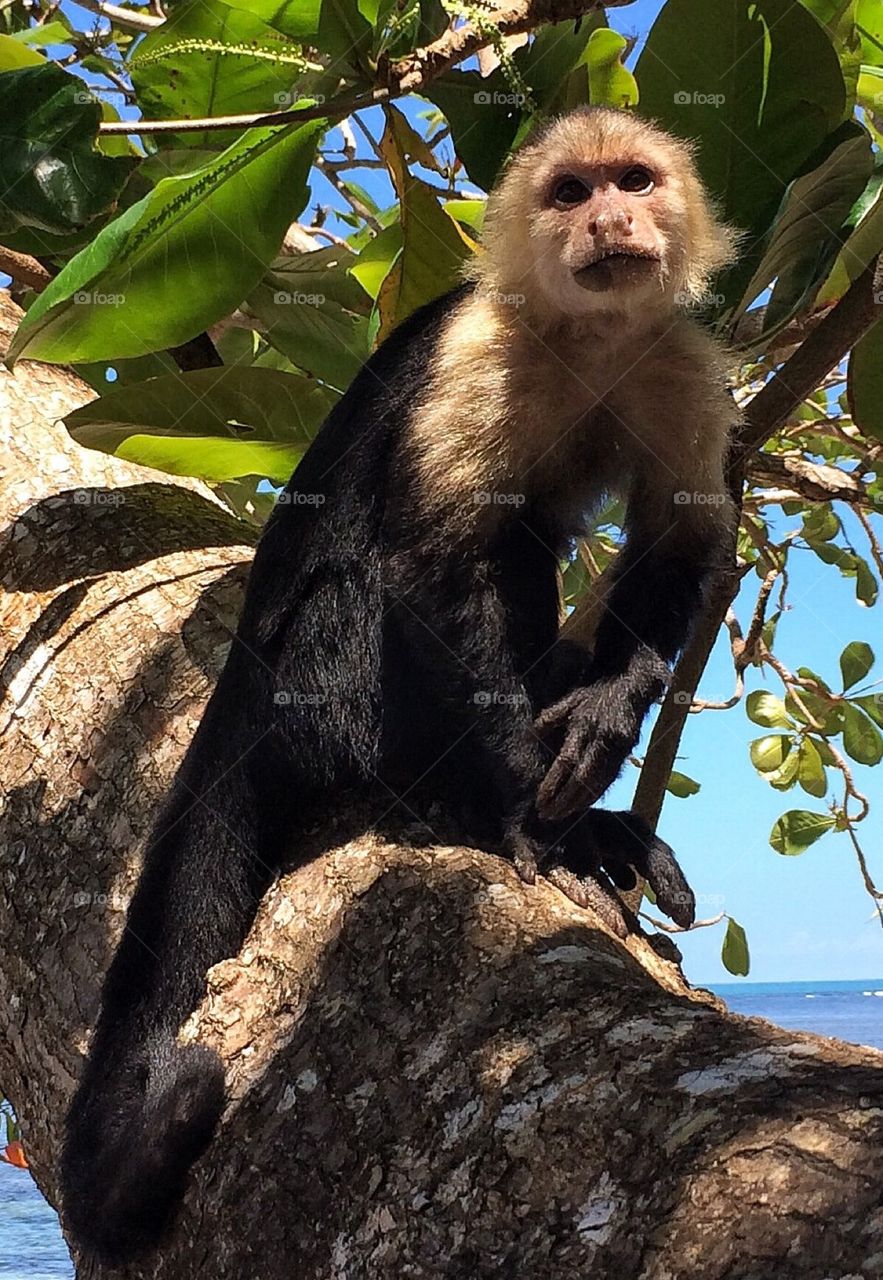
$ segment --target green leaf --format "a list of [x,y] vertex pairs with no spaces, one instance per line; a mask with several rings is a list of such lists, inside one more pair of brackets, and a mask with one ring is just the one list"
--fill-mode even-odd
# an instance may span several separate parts
[[854,641],[845,647],[840,656],[840,667],[843,679],[843,692],[847,691],[866,677],[874,664],[875,658],[874,652],[866,642]]
[[84,226],[113,204],[131,170],[133,161],[122,157],[109,157],[94,148],[102,108],[83,83],[50,62],[40,60],[40,64],[0,73],[0,232],[26,226],[61,235]]
[[24,67],[45,65],[46,58],[34,50],[23,45],[12,36],[0,34],[0,73],[14,70]]
[[746,703],[746,709],[749,719],[756,724],[766,727],[790,727],[791,721],[783,702],[772,694],[765,691],[760,690],[749,693]]
[[521,117],[520,107],[512,103],[513,91],[499,71],[483,79],[477,71],[456,71],[452,70],[435,79],[421,92],[437,105],[449,123],[456,154],[465,166],[470,178],[484,190],[490,190],[515,140]]
[[55,19],[38,25],[26,28],[15,33],[11,38],[23,44],[39,48],[45,48],[49,46],[71,45],[71,30],[64,20]]
[[65,417],[64,421],[73,438],[81,445],[178,475],[193,475],[215,483],[253,474],[284,483],[336,400],[334,393],[309,379],[261,368],[223,367],[161,376],[109,392]]
[[883,727],[883,693],[863,696],[849,700],[858,706],[860,706],[878,726]]
[[804,724],[820,727],[820,731],[829,735],[840,732],[842,725],[841,721],[842,717],[841,705],[810,690],[801,688],[797,696],[789,691],[785,699],[786,710],[794,719]]
[[844,749],[851,758],[859,763],[872,766],[878,764],[883,756],[883,736],[868,716],[852,703],[846,703],[843,708],[844,723],[843,736]]
[[768,735],[754,740],[750,743],[749,750],[751,761],[756,770],[767,775],[780,769],[790,754],[795,740],[793,735],[780,735]]
[[224,0],[228,7],[255,17],[293,40],[298,41],[317,34],[319,27],[322,0]]
[[831,540],[842,530],[842,524],[829,503],[823,503],[814,508],[804,518],[802,533],[808,542],[826,542]]
[[629,52],[629,41],[617,32],[605,27],[593,32],[589,38],[585,56],[589,76],[590,100],[593,105],[607,105],[620,108],[635,106],[638,101],[638,87],[634,76],[623,64],[622,58]]
[[857,557],[856,564],[856,597],[859,602],[869,607],[876,602],[878,591],[878,583],[866,560],[861,557]]
[[785,812],[774,824],[770,836],[770,843],[774,850],[783,855],[792,856],[802,853],[835,825],[835,820],[831,815],[799,810]]
[[799,761],[797,773],[797,778],[802,789],[815,798],[823,798],[827,791],[827,779],[821,756],[816,746],[810,738],[804,738],[800,745],[798,753]]
[[8,358],[28,357],[58,363],[140,355],[181,344],[232,311],[254,287],[277,252],[286,229],[307,200],[306,181],[323,121],[313,121],[293,130],[263,129],[250,131],[214,160],[185,176],[161,180],[152,192],[101,231],[94,241],[65,267],[31,307],[14,337]]
[[377,303],[381,318],[381,337],[385,335],[416,309],[453,287],[460,280],[463,261],[470,257],[476,245],[443,209],[434,190],[410,172],[404,158],[409,146],[409,136],[403,116],[393,107],[384,107],[386,122],[379,146],[388,166],[399,198],[403,241],[402,251],[382,284]]
[[[128,65],[143,116],[148,119],[179,119],[278,110],[308,96],[304,75],[307,66],[303,50],[254,15],[217,0],[189,0],[171,10],[166,22],[137,43]],[[230,132],[192,133],[161,135],[164,147],[186,145],[188,141],[199,147],[230,144]]]
[[722,947],[721,958],[726,970],[736,976],[748,976],[750,965],[750,958],[746,935],[743,927],[732,918],[728,917],[727,929]]
[[391,270],[402,249],[402,230],[400,222],[396,222],[382,230],[363,248],[351,270],[351,274],[359,283],[369,297],[376,300],[383,282]]
[[789,184],[772,227],[769,244],[735,314],[735,322],[765,288],[774,281],[764,320],[764,335],[777,331],[812,299],[827,276],[841,245],[840,228],[865,186],[874,166],[869,135],[857,123],[849,121],[833,136],[842,138],[818,165]]
[[854,229],[841,249],[827,280],[814,301],[816,307],[826,306],[842,297],[852,283],[883,248],[883,193],[880,188],[882,175],[878,170],[868,189],[877,195],[864,210]]
[[[849,409],[855,423],[862,432],[878,440],[883,440],[883,318],[877,320],[854,347],[848,364],[847,389]],[[878,301],[883,302],[883,296]]]
[[267,339],[297,367],[343,391],[370,355],[369,328],[370,302],[361,286],[348,270],[359,259],[347,249],[334,246],[316,251],[279,257],[247,300],[247,307],[264,323]]
[[666,790],[678,798],[687,798],[698,793],[700,789],[700,784],[688,776],[678,771],[671,771],[666,786]]

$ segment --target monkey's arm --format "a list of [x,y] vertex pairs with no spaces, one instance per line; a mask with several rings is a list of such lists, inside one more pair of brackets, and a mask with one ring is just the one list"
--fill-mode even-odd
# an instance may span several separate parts
[[675,501],[681,491],[671,486],[661,493],[657,477],[651,482],[637,482],[629,506],[627,543],[620,555],[584,681],[540,712],[536,727],[557,749],[557,755],[538,792],[538,809],[545,818],[560,819],[597,800],[612,783],[637,742],[646,713],[664,691],[670,678],[670,667],[685,642],[702,597],[703,586],[713,566],[719,562],[730,504],[720,488],[713,496],[713,512]]

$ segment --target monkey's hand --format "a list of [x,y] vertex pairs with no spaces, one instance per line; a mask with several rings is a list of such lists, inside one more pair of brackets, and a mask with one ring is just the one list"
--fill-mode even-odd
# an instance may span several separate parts
[[637,743],[648,700],[631,696],[621,680],[600,680],[590,686],[576,689],[540,713],[534,725],[544,738],[557,748],[557,755],[538,790],[537,810],[541,818],[548,821],[560,820],[593,805],[616,779],[629,753]]

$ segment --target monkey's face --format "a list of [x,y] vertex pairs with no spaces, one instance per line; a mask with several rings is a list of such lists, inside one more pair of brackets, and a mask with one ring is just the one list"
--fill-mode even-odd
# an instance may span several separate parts
[[677,197],[666,180],[668,175],[657,157],[631,153],[599,161],[570,155],[553,166],[535,190],[534,210],[530,220],[530,233],[541,274],[545,267],[547,287],[557,294],[564,311],[579,312],[632,310],[637,302],[652,308],[671,305],[673,292],[682,273],[683,239],[677,232],[678,221],[684,218]]
[[555,121],[517,155],[490,199],[483,236],[486,252],[474,263],[473,276],[498,295],[525,305],[537,324],[612,315],[628,318],[631,327],[674,307],[702,301],[710,274],[732,258],[734,237],[717,219],[698,180],[689,145],[627,111],[585,107]]

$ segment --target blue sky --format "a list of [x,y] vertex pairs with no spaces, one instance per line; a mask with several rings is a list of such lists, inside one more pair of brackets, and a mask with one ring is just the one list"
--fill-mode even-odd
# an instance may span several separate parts
[[[690,717],[677,766],[701,783],[700,793],[686,800],[668,796],[659,829],[676,850],[699,901],[699,916],[730,912],[747,930],[752,960],[750,981],[780,981],[804,979],[883,979],[883,933],[864,890],[848,838],[829,833],[800,857],[783,858],[767,842],[775,818],[789,808],[821,809],[825,805],[799,791],[777,793],[758,777],[748,757],[748,742],[765,732],[747,720],[743,704],[728,712],[709,712]],[[838,688],[840,651],[851,640],[867,640],[883,656],[880,610],[868,610],[856,603],[853,585],[806,550],[791,553],[790,610],[779,625],[776,652],[790,669],[803,665],[811,667]],[[688,975],[694,982],[719,982],[729,978],[720,961],[723,924],[679,938]],[[856,781],[873,805],[860,833],[874,873],[883,884],[883,768],[856,768]],[[719,642],[700,688],[700,696],[717,699],[729,697],[735,681],[726,637]],[[659,0],[640,0],[635,5],[609,11],[609,22],[626,35],[645,36],[659,7]],[[605,800],[607,807],[627,807],[637,774],[631,767]],[[758,581],[751,576],[736,608],[744,625],[749,618]],[[339,203],[325,179],[318,179],[313,199]],[[377,172],[363,171],[356,176],[369,190],[378,188]],[[764,687],[760,674],[751,668],[747,676],[747,689]],[[382,126],[378,111],[367,115],[376,136]],[[781,519],[782,530],[799,526],[799,519]],[[883,663],[878,663],[870,675],[883,681]],[[423,107],[415,102],[407,110],[412,120]],[[866,546],[860,530],[854,535],[857,550]],[[779,694],[777,679],[765,686]]]

